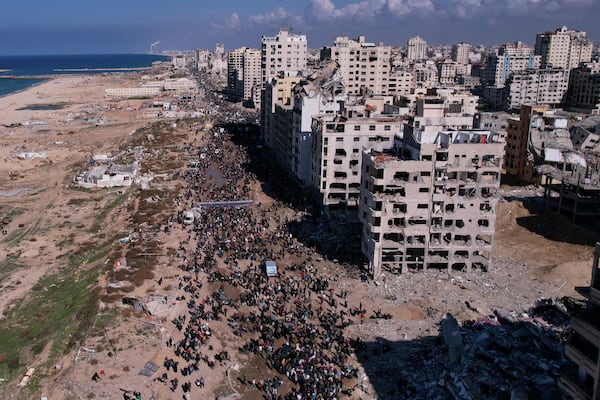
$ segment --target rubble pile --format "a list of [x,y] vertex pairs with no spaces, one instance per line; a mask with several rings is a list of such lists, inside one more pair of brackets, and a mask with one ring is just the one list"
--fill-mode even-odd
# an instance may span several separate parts
[[558,399],[562,397],[557,386],[561,368],[569,362],[564,355],[564,343],[569,320],[561,301],[541,300],[526,313],[504,313],[497,311],[492,315],[464,322],[460,327],[452,322],[453,318],[448,314],[442,322],[439,336],[405,341],[392,342],[381,339],[364,345],[357,353],[373,388],[380,399],[444,399],[467,400],[492,399]]

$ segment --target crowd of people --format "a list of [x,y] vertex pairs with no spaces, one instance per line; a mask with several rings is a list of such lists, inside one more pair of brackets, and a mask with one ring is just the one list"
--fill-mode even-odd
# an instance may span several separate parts
[[[183,176],[188,186],[176,200],[181,211],[205,204],[191,225],[184,224],[182,212],[178,221],[186,231],[178,252],[182,273],[179,277],[179,289],[185,293],[187,311],[171,321],[179,333],[180,340],[167,339],[166,346],[173,349],[173,357],[164,360],[165,373],[156,380],[170,387],[174,393],[181,387],[184,399],[189,399],[194,387],[204,387],[203,369],[230,362],[230,354],[224,350],[217,352],[211,345],[211,324],[213,320],[227,318],[228,325],[243,344],[238,350],[252,357],[262,357],[275,376],[267,379],[239,379],[241,383],[262,391],[266,399],[335,399],[343,389],[345,379],[353,379],[355,369],[346,364],[352,350],[351,341],[344,337],[343,330],[350,322],[345,292],[336,293],[333,289],[335,278],[321,275],[304,259],[285,266],[278,277],[267,277],[261,267],[264,260],[282,259],[297,247],[287,228],[287,220],[283,215],[283,202],[275,200],[271,205],[262,204],[254,198],[253,189],[257,177],[245,167],[249,161],[244,148],[233,143],[227,130],[215,128],[199,147],[189,143],[185,150],[194,157]],[[224,295],[225,287],[235,287],[240,296],[230,299]],[[242,206],[229,206],[226,201],[253,200],[253,204]],[[221,287],[213,293],[206,288],[211,285]],[[218,203],[212,206],[205,203]]]

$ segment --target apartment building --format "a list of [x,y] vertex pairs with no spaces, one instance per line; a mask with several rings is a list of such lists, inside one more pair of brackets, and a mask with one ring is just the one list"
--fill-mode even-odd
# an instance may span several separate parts
[[493,54],[487,57],[486,66],[483,72],[483,78],[484,84],[498,88],[504,87],[506,81],[511,73],[531,69],[536,69],[540,68],[541,56],[533,54],[533,49],[527,46],[507,45],[503,45],[499,50],[497,54]]
[[307,62],[308,52],[306,35],[293,34],[290,30],[280,30],[277,36],[272,37],[262,36],[261,43],[261,58],[262,84],[269,82],[281,72],[298,72],[307,70]]
[[305,78],[295,77],[280,77],[272,80],[265,92],[263,135],[265,142],[274,152],[277,162],[295,177],[301,185],[310,186],[311,158],[312,117],[321,114],[334,114],[340,110],[340,103],[346,101],[345,85],[341,76],[337,73],[338,65],[334,62],[330,62],[316,69],[312,74]]
[[380,151],[392,146],[394,136],[401,134],[403,117],[393,117],[382,115],[371,115],[370,107],[365,107],[364,114],[360,115],[355,111],[341,111],[341,115],[320,115],[312,118],[312,155],[311,182],[322,200],[322,204],[328,207],[344,206],[353,207],[358,207],[360,191],[360,175],[363,149],[370,148]]
[[289,161],[288,156],[291,152],[291,136],[293,88],[300,82],[302,78],[297,76],[287,76],[281,72],[279,76],[266,83],[263,93],[263,97],[261,111],[261,128],[265,144],[274,151],[288,167],[287,162]]
[[464,65],[469,64],[469,57],[471,49],[471,45],[466,43],[462,42],[454,45],[452,49],[451,57],[453,61],[459,63],[457,64]]
[[346,83],[346,89],[348,94],[360,94],[366,92],[373,94],[388,94],[389,88],[389,77],[391,69],[391,58],[392,50],[391,46],[377,45],[373,43],[366,42],[364,36],[359,36],[356,40],[348,38],[347,36],[339,36],[334,40],[334,45],[330,47],[326,47],[321,50],[321,60],[334,60],[340,65],[339,72]]
[[411,61],[418,61],[427,59],[427,42],[423,39],[418,36],[411,38],[407,41],[407,59]]
[[535,54],[541,56],[541,68],[562,68],[568,70],[575,68],[582,62],[590,62],[592,57],[593,43],[586,38],[586,33],[580,31],[568,30],[565,25],[553,32],[545,32],[537,34],[535,46]]
[[559,385],[560,389],[570,398],[577,400],[600,400],[600,314],[600,244],[596,243],[592,266],[592,276],[589,288],[578,288],[579,292],[587,298],[584,306],[572,305],[568,311],[571,317],[570,326],[571,331],[565,349],[566,356],[574,362],[575,368],[568,366],[563,368]]
[[246,101],[251,100],[253,105],[256,107],[261,103],[256,98],[260,98],[260,91],[262,82],[261,59],[261,50],[246,48],[244,52],[243,63],[243,86],[242,99]]
[[592,63],[584,63],[571,71],[569,83],[569,88],[567,98],[567,103],[570,108],[576,111],[581,111],[596,114],[600,114],[600,63],[594,62]]
[[462,64],[454,61],[446,60],[437,63],[439,83],[443,85],[453,85],[457,77],[461,75],[471,75],[471,64]]
[[368,268],[373,277],[379,277],[383,271],[395,273],[432,268],[453,271],[476,269],[484,271],[488,270],[493,241],[495,222],[495,211],[498,198],[504,145],[496,133],[489,131],[443,131],[412,134],[405,132],[403,138],[397,138],[393,150],[383,152],[372,149],[365,150],[362,155],[359,216],[363,226],[361,248],[368,260]]
[[243,97],[243,88],[244,54],[246,47],[242,47],[228,52],[227,57],[227,90],[229,97],[233,100],[241,100]]
[[413,93],[416,87],[416,81],[415,76],[412,72],[404,70],[396,70],[391,73],[388,79],[388,88],[387,93],[390,95],[407,95]]
[[557,106],[565,103],[569,80],[569,71],[561,68],[548,68],[544,69],[535,69],[513,72],[507,81],[505,86],[506,94],[506,99],[505,110],[517,109],[524,104],[542,105],[544,104]]

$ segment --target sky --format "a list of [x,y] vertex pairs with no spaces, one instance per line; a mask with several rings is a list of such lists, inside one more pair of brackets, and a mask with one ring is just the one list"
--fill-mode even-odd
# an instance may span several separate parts
[[520,40],[530,44],[534,44],[536,33],[554,30],[564,25],[571,29],[585,31],[595,43],[600,43],[600,0],[304,0],[219,0],[211,2],[200,0],[4,0],[0,17],[0,55],[47,54],[140,53],[150,52],[151,43],[158,42],[158,51],[175,50],[214,49],[215,43],[223,42],[227,51],[242,46],[259,47],[261,36],[275,36],[280,28],[291,28],[293,32],[306,34],[309,48],[318,48],[332,44],[336,36],[348,36],[352,38],[365,34],[367,41],[392,45],[404,46],[409,38],[418,35],[431,44],[452,44],[462,42],[487,45],[501,44]]

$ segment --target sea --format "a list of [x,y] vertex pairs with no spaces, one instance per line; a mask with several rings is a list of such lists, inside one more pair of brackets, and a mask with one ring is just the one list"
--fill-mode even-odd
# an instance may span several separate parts
[[147,67],[156,61],[168,61],[170,57],[150,54],[79,54],[77,55],[39,55],[17,56],[0,56],[0,77],[5,76],[23,77],[28,79],[0,79],[0,96],[23,90],[40,83],[45,79],[30,79],[26,77],[62,74],[96,74],[133,71],[139,68]]

